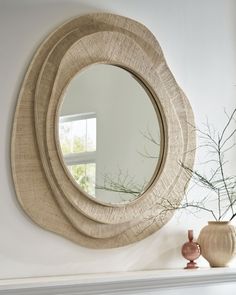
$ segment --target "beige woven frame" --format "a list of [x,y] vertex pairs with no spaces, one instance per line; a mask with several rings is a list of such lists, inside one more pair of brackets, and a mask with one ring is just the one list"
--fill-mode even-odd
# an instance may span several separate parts
[[[15,115],[12,136],[12,147],[11,151],[12,169],[16,192],[21,205],[30,218],[42,227],[65,237],[83,246],[94,248],[107,248],[123,246],[145,238],[163,226],[173,216],[173,211],[164,211],[159,201],[164,197],[175,204],[179,204],[184,194],[184,189],[189,179],[179,164],[180,161],[191,168],[194,160],[195,134],[192,129],[194,122],[192,111],[187,99],[177,84],[166,63],[160,47],[155,38],[147,28],[131,19],[111,14],[99,13],[79,17],[68,22],[60,27],[43,42],[36,53],[29,67],[22,85]],[[117,205],[107,205],[90,198],[77,188],[68,176],[64,168],[58,152],[57,125],[58,107],[63,91],[75,74],[94,63],[105,63],[119,66],[133,73],[148,89],[152,95],[155,109],[161,113],[161,120],[163,127],[163,155],[160,169],[156,174],[152,184],[142,196],[129,204]]]

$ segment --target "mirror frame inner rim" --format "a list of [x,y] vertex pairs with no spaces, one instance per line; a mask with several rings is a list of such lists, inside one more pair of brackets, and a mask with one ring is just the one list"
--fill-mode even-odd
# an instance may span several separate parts
[[[84,67],[75,74],[64,88],[62,93],[59,99],[55,119],[55,141],[58,154],[62,166],[65,172],[72,183],[80,192],[84,194],[93,201],[99,204],[109,207],[121,207],[135,202],[144,195],[146,191],[150,189],[154,183],[158,178],[162,170],[164,163],[164,155],[166,140],[165,136],[167,132],[164,131],[164,120],[159,109],[158,100],[154,98],[148,86],[139,78],[135,72],[130,69],[125,67],[118,64],[114,64],[101,62],[102,63],[93,63]],[[111,203],[100,200],[95,197],[91,196],[85,191],[80,187],[69,171],[67,167],[63,158],[63,154],[61,148],[59,136],[59,123],[60,111],[64,98],[65,93],[71,81],[78,75],[85,70],[95,65],[111,65],[118,68],[122,69],[132,76],[140,85],[143,89],[148,97],[149,101],[154,109],[156,116],[157,121],[159,125],[160,137],[160,153],[157,161],[155,167],[155,169],[144,190],[140,195],[126,202]]]

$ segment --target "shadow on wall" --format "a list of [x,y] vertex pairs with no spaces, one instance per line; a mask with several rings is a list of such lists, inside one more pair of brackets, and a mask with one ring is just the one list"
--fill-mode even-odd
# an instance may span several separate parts
[[161,229],[158,233],[161,237],[157,241],[153,241],[155,248],[156,255],[154,255],[155,259],[153,259],[148,262],[146,262],[144,267],[147,269],[157,269],[157,267],[163,269],[177,267],[175,266],[181,267],[181,264],[185,264],[184,258],[182,257],[181,250],[182,245],[187,241],[186,231],[182,230],[177,230],[179,229],[174,230],[170,227],[168,231],[165,227],[170,225],[168,224]]
[[[170,225],[171,221],[163,227],[157,232],[143,240],[139,242],[119,249],[123,249],[123,262],[124,260],[122,271],[135,271],[157,269],[175,268],[178,267],[185,266],[186,260],[182,257],[181,250],[182,245],[187,241],[187,235],[185,230],[172,229],[174,224]],[[146,258],[143,260],[142,252]],[[105,250],[108,252],[113,250]],[[146,253],[151,253],[147,256]]]

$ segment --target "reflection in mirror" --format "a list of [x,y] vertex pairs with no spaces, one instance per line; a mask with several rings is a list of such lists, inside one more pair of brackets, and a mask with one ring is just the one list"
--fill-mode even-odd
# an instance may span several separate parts
[[91,66],[76,75],[69,84],[64,94],[59,115],[59,141],[63,160],[68,171],[82,190],[100,201],[113,204],[130,202],[140,196],[149,186],[159,167],[161,152],[160,126],[157,113],[147,92],[136,79],[129,72],[116,66],[99,64]]

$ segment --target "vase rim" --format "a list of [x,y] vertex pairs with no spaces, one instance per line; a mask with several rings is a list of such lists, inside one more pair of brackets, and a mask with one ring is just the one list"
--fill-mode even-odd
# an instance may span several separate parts
[[230,223],[230,221],[208,221],[208,224],[221,224],[222,225]]

